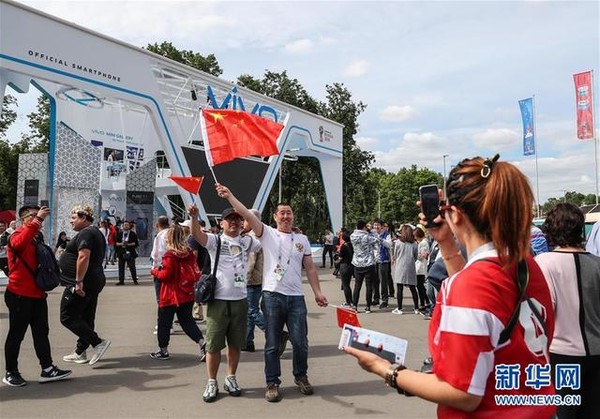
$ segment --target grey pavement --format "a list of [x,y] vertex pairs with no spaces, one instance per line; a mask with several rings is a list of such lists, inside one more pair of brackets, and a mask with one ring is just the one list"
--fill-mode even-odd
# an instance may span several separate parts
[[[407,398],[386,387],[381,379],[362,370],[353,358],[337,349],[340,333],[333,308],[320,308],[315,304],[309,285],[305,282],[306,297],[309,313],[309,378],[316,390],[313,396],[303,396],[293,383],[292,366],[292,352],[290,344],[282,357],[282,384],[283,400],[277,404],[264,401],[265,389],[263,355],[264,335],[257,330],[256,353],[243,352],[237,375],[244,394],[237,398],[229,396],[222,388],[226,370],[225,355],[218,374],[220,393],[216,403],[203,403],[202,395],[206,381],[206,365],[199,363],[196,344],[177,328],[170,342],[171,359],[166,361],[151,360],[149,353],[157,348],[156,337],[153,333],[156,317],[156,306],[151,278],[141,277],[139,287],[126,280],[126,286],[114,286],[116,280],[111,278],[100,296],[95,329],[102,338],[110,339],[113,343],[102,359],[92,367],[86,364],[68,364],[62,361],[62,356],[71,352],[75,345],[76,337],[59,323],[59,305],[62,287],[49,293],[50,338],[55,365],[74,370],[71,378],[63,381],[43,384],[37,382],[40,372],[29,330],[22,345],[19,359],[20,371],[29,384],[18,389],[0,383],[0,417],[5,418],[188,418],[192,417],[255,418],[361,417],[366,418],[435,418],[435,405],[416,398]],[[427,330],[429,322],[416,314],[395,315],[391,313],[392,306],[388,309],[359,315],[362,326],[408,339],[407,366],[417,369],[427,354]],[[339,280],[334,278],[330,269],[319,269],[322,289],[331,304],[341,304],[343,299]],[[8,310],[3,301],[0,305],[0,340],[4,343],[8,327]],[[411,307],[412,303],[405,297],[404,306]],[[4,287],[0,287],[0,294],[4,294]]]

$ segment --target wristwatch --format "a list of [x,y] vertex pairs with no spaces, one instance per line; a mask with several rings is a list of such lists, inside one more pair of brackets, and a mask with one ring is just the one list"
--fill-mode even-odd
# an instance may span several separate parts
[[396,382],[396,378],[399,371],[406,369],[405,365],[392,364],[387,371],[385,377],[385,381],[386,385],[392,388],[395,388],[399,394],[405,394],[405,391],[403,389],[399,388]]

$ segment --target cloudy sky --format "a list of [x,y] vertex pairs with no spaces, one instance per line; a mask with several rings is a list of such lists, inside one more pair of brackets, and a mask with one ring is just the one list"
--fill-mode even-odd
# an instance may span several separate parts
[[[27,5],[137,46],[168,40],[181,49],[191,49],[204,55],[214,53],[224,71],[222,78],[235,80],[241,73],[261,77],[266,69],[273,71],[287,70],[290,76],[299,80],[314,98],[324,99],[326,84],[343,81],[355,98],[369,106],[359,119],[360,130],[356,138],[361,148],[374,152],[377,166],[392,172],[413,164],[442,172],[445,153],[448,170],[463,158],[475,155],[489,156],[499,152],[502,159],[517,163],[536,187],[535,156],[522,156],[521,123],[518,100],[535,95],[540,201],[572,191],[594,194],[596,172],[593,141],[579,141],[576,137],[573,74],[594,69],[596,79],[600,57],[599,27],[600,11],[598,1],[405,1],[371,2],[337,1],[333,2],[127,1],[22,1]],[[599,87],[596,80],[595,93],[598,98]]]

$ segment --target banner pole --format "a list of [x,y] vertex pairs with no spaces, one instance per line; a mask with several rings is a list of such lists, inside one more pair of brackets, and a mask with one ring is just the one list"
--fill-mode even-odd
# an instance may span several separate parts
[[594,145],[595,167],[595,202],[597,206],[599,203],[599,180],[598,149],[598,136],[596,135],[597,129],[596,125],[598,121],[596,117],[597,111],[595,105],[594,77],[594,70],[592,69],[590,73],[591,83],[590,89],[592,94],[592,106],[593,112],[592,117],[594,122],[593,125],[594,128],[593,133]]
[[537,194],[536,199],[536,210],[537,218],[540,218],[540,206],[541,208],[539,189],[539,182],[538,159],[538,147],[539,143],[537,125],[536,118],[535,95],[532,95],[532,100],[533,122],[533,129],[535,142],[534,144],[535,160],[536,182],[536,190]]

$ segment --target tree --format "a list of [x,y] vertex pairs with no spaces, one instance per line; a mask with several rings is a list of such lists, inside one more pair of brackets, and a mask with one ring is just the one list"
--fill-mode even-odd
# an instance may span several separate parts
[[190,50],[179,50],[170,42],[163,41],[161,44],[156,43],[152,44],[148,44],[145,48],[149,51],[170,59],[213,75],[218,77],[223,73],[214,54],[210,54],[206,56],[194,52]]
[[38,101],[35,112],[28,114],[30,133],[24,135],[23,139],[27,142],[28,152],[32,152],[41,153],[49,151],[50,139],[50,101],[46,96],[42,95],[38,97]]
[[16,204],[16,196],[18,173],[18,164],[19,154],[37,152],[47,152],[49,148],[50,130],[50,107],[49,100],[43,96],[38,98],[37,110],[28,115],[29,121],[28,125],[32,132],[23,135],[21,140],[14,144],[10,143],[5,137],[7,128],[16,120],[16,112],[11,106],[17,106],[17,101],[13,96],[7,95],[4,99],[3,111],[0,120],[0,161],[2,161],[2,165],[0,165],[0,208],[15,208]]
[[5,95],[3,100],[2,109],[0,117],[0,139],[5,137],[8,129],[12,123],[16,120],[17,116],[16,110],[13,108],[18,106],[17,100],[14,96],[10,95]]
[[32,147],[30,141],[25,137],[15,144],[11,144],[4,139],[0,139],[0,161],[2,161],[2,165],[0,165],[0,208],[11,209],[16,208],[16,196],[18,173],[18,164],[19,154],[28,153],[32,152]]

